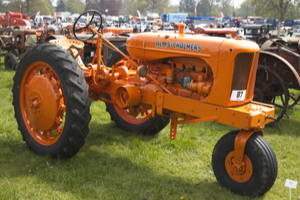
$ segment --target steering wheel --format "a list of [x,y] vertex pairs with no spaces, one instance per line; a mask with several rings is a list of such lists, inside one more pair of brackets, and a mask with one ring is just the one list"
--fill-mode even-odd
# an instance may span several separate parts
[[[84,29],[88,30],[88,26],[91,25],[92,25],[95,15],[98,15],[100,18],[100,24],[98,29],[97,32],[99,32],[99,31],[102,26],[102,18],[101,13],[95,10],[88,10],[80,15],[76,20],[73,26],[73,33],[76,39],[77,39],[84,42],[93,38],[96,34],[93,32],[92,31],[92,36],[87,38],[78,38],[76,32],[79,32]],[[86,21],[88,21],[89,20],[86,26],[82,27],[78,27],[80,22],[80,19],[84,20],[84,17],[82,16],[87,16],[88,13],[90,17],[91,16],[90,20],[87,17]]]

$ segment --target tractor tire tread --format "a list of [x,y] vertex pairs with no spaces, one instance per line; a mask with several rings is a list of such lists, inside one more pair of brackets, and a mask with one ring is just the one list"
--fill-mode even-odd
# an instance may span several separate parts
[[[61,48],[48,43],[43,43],[30,49],[31,50],[25,53],[20,62],[20,69],[17,70],[14,77],[13,94],[13,102],[15,113],[15,117],[18,123],[18,128],[23,135],[23,139],[27,144],[29,148],[38,154],[43,155],[48,155],[53,158],[66,158],[75,155],[85,143],[85,138],[89,131],[88,125],[91,119],[90,109],[91,101],[88,95],[88,86],[84,80],[78,80],[85,78],[79,75],[83,74],[81,70],[77,65],[77,61],[72,58],[69,53],[60,50]],[[67,108],[66,107],[67,116],[62,134],[61,135],[57,142],[50,146],[45,146],[40,144],[32,138],[25,125],[20,109],[19,94],[20,96],[20,88],[22,76],[28,66],[32,63],[39,61],[47,63],[55,70],[63,87]],[[75,71],[73,69],[76,64]]]
[[[6,54],[4,58],[4,65],[6,70],[16,70],[17,66],[18,65],[16,56],[11,52],[10,52]],[[10,59],[10,63],[9,61]]]
[[[231,179],[225,169],[223,162],[221,158],[225,159],[227,154],[234,150],[234,142],[238,131],[232,131],[222,137],[217,143],[213,151],[212,162],[213,169],[217,179],[221,186],[225,187],[231,190],[232,192],[252,197],[256,197],[261,196],[267,192],[271,188],[274,183],[277,176],[277,162],[275,154],[271,147],[265,139],[258,134],[253,134],[246,143],[245,152],[251,160],[253,167],[253,173],[251,178],[247,182],[241,183],[237,183]],[[259,165],[259,169],[255,169],[255,165],[257,168]]]
[[44,37],[47,33],[51,31],[55,33],[55,30],[53,29],[45,29],[41,34],[40,36],[39,43],[44,43]]

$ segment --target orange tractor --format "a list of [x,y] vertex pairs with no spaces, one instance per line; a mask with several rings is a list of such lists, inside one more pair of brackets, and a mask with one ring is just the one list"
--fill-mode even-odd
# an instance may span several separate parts
[[[263,129],[266,124],[274,120],[274,106],[252,101],[254,90],[256,73],[260,49],[256,43],[230,38],[202,37],[191,35],[184,35],[184,25],[180,23],[179,34],[149,33],[132,35],[127,41],[126,48],[121,51],[112,45],[110,47],[119,52],[110,56],[108,63],[112,63],[112,67],[106,67],[103,63],[101,57],[101,48],[102,40],[110,44],[98,31],[92,28],[91,23],[94,17],[101,14],[96,11],[87,11],[81,15],[74,24],[73,31],[78,39],[81,39],[76,24],[80,18],[88,13],[91,18],[86,27],[92,32],[91,37],[97,35],[97,51],[93,61],[85,66],[79,56],[83,49],[83,42],[76,40],[52,41],[38,45],[28,50],[19,63],[14,79],[13,92],[13,101],[15,116],[24,139],[31,150],[41,155],[48,155],[54,158],[70,157],[76,154],[84,144],[89,130],[88,124],[91,119],[90,108],[92,98],[106,102],[106,108],[112,119],[119,127],[128,131],[135,131],[150,135],[156,134],[166,127],[170,121],[170,139],[176,139],[177,125],[213,121],[236,127],[239,129],[228,133],[217,142],[212,155],[212,165],[217,180],[221,185],[238,194],[249,196],[260,196],[266,193],[274,184],[277,174],[277,161],[274,151],[263,137]],[[94,63],[98,55],[97,64]]]

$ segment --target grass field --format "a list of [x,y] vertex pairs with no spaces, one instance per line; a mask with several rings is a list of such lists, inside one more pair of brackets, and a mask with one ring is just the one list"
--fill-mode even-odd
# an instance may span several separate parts
[[[105,200],[116,199],[134,200],[167,199],[171,200],[190,199],[250,199],[235,194],[219,186],[213,174],[211,163],[211,155],[215,144],[223,135],[235,128],[219,124],[213,122],[188,125],[179,125],[177,139],[173,141],[169,139],[169,125],[156,136],[142,136],[138,134],[129,133],[117,128],[105,111],[105,105],[101,102],[93,101],[91,108],[92,118],[90,125],[90,132],[86,139],[86,143],[77,155],[69,159],[57,160],[37,155],[28,149],[17,127],[12,104],[12,88],[14,71],[5,71],[2,58],[0,62],[0,193],[0,199],[101,199]],[[284,185],[287,178],[300,182],[300,153],[299,149],[300,141],[300,106],[296,106],[293,110],[289,110],[290,120],[285,118],[280,121],[281,129],[270,127],[265,128],[265,137],[275,151],[278,161],[278,174],[276,182],[268,193],[259,199],[288,199],[289,191]],[[292,199],[300,199],[300,187],[292,191]]]

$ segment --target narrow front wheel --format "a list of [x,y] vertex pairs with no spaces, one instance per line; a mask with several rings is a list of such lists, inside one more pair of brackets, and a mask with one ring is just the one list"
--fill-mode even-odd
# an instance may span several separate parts
[[240,166],[242,166],[238,170],[234,164],[235,159],[234,152],[234,146],[235,138],[239,132],[238,130],[230,132],[222,137],[215,146],[212,156],[212,165],[216,178],[220,185],[230,190],[235,193],[251,197],[256,197],[264,195],[272,186],[276,180],[278,167],[275,153],[267,141],[261,136],[255,133],[250,137],[246,144],[243,161]]

